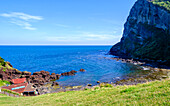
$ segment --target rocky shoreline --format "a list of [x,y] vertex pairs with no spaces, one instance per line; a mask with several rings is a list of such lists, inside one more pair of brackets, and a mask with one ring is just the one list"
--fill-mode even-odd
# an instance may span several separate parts
[[[56,82],[54,82],[60,78],[60,76],[69,76],[76,75],[74,74],[78,72],[79,71],[72,70],[68,72],[60,73],[62,74],[51,73],[51,74],[47,71],[41,70],[43,71],[31,73],[31,72],[24,71],[22,72],[14,68],[13,67],[10,63],[11,62],[6,62],[6,65],[11,67],[6,67],[5,68],[3,67],[0,68],[0,80],[4,80],[9,81],[12,85],[12,79],[22,78],[26,78],[26,82],[30,83],[32,84],[34,88],[39,88],[46,84],[51,83],[52,85],[50,86],[56,86],[60,85]],[[84,69],[80,69],[79,72],[85,72],[85,70]]]
[[[131,63],[137,65],[147,66],[155,68],[157,67],[158,68],[166,69],[170,69],[170,66],[166,64],[168,64],[169,63],[164,63],[166,62],[160,60],[158,61],[147,59],[141,59],[129,58],[125,56],[115,56],[117,57],[109,58],[117,61],[122,61],[124,63]],[[108,55],[113,55],[110,53],[108,53]]]
[[113,58],[104,58],[107,59],[113,59],[117,61],[120,61],[124,63],[128,63],[132,64],[137,65],[140,71],[135,73],[132,73],[126,76],[124,76],[121,78],[117,78],[117,80],[114,79],[113,82],[102,82],[98,81],[97,80],[96,85],[88,84],[85,86],[79,85],[81,86],[59,86],[61,85],[56,86],[52,86],[52,83],[45,84],[43,87],[42,85],[40,89],[39,87],[40,94],[53,93],[61,92],[72,91],[83,90],[88,89],[92,89],[97,87],[110,86],[114,86],[131,85],[135,85],[141,83],[146,83],[152,81],[158,80],[162,80],[166,79],[170,77],[170,70],[168,69],[158,68],[147,66],[146,67],[145,62],[142,62],[136,61],[132,59]]
[[[0,79],[2,80],[6,80],[12,82],[12,79],[19,78],[26,78],[26,80],[27,82],[32,84],[34,88],[36,88],[40,95],[43,94],[49,93],[53,93],[69,91],[74,91],[87,89],[91,89],[95,87],[108,86],[109,83],[111,86],[128,85],[135,85],[139,83],[144,83],[157,80],[161,80],[169,78],[170,74],[170,70],[169,69],[165,69],[152,67],[145,65],[147,63],[143,62],[142,62],[131,59],[115,58],[117,57],[111,58],[106,58],[105,56],[105,59],[112,59],[120,62],[133,64],[140,67],[138,67],[140,71],[135,73],[130,74],[121,78],[113,79],[113,82],[102,82],[98,81],[97,80],[96,85],[88,84],[85,86],[79,85],[81,86],[61,86],[55,81],[61,77],[59,76],[68,76],[75,75],[78,71],[73,70],[59,74],[51,73],[51,74],[47,71],[41,70],[43,71],[38,72],[34,72],[33,74],[30,72],[24,71],[22,72],[14,68],[9,68],[5,69],[5,71],[2,67],[0,70]],[[85,72],[85,70],[84,69],[80,69],[79,72]],[[8,61],[7,64],[11,67],[13,67],[12,66]]]
[[137,66],[138,66],[138,67],[140,71],[135,73],[130,74],[122,77],[122,79],[120,78],[113,84],[117,85],[135,85],[139,83],[144,83],[156,80],[160,80],[165,79],[170,77],[170,69],[166,67],[162,68],[155,67],[156,65],[151,64],[147,63],[149,62],[139,61],[135,59],[131,59],[123,58],[116,57],[112,58],[104,58],[107,59],[111,59],[122,62],[123,63],[128,63],[133,64]]

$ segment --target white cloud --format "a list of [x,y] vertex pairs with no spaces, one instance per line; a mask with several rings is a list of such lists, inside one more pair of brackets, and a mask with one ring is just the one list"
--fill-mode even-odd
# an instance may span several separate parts
[[54,37],[56,36],[46,37],[47,42],[48,41],[54,41],[52,42],[59,41],[59,42],[62,41],[63,43],[63,41],[67,42],[65,41],[69,42],[67,41],[71,42],[78,41],[104,41],[112,39],[120,39],[120,36],[114,35],[101,34],[97,34],[87,33],[84,32],[84,33],[76,35],[64,36],[60,36]]
[[30,30],[36,30],[36,28],[32,27],[33,26],[29,23],[25,21],[13,20],[12,19],[11,23],[15,24],[22,27],[22,28]]
[[6,17],[12,18],[16,18],[27,21],[32,20],[42,20],[44,19],[40,16],[34,16],[23,13],[19,12],[13,12],[11,13],[5,13],[1,14],[1,16]]
[[14,12],[10,13],[6,13],[0,14],[0,16],[10,18],[10,22],[19,26],[20,26],[25,29],[32,30],[36,30],[36,28],[32,27],[31,22],[35,20],[42,20],[44,19],[40,16],[34,16],[20,12]]

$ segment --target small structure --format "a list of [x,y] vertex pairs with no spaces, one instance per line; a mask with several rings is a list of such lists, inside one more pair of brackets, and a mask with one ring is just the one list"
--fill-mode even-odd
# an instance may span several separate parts
[[2,89],[6,89],[22,94],[20,95],[29,96],[36,96],[35,92],[36,94],[36,89],[32,87],[32,85],[33,84],[23,83],[26,82],[26,78],[22,78],[18,79],[12,79],[12,82],[15,83],[9,86],[2,87]]
[[27,86],[26,86],[24,91],[23,94],[23,95],[28,96],[34,96],[38,93],[36,93],[36,89],[32,87],[32,84],[27,84]]
[[15,84],[23,83],[26,82],[26,78],[18,78],[16,79],[12,79],[12,83]]
[[25,87],[26,87],[28,83],[22,83],[18,84],[14,84],[9,86],[2,87],[2,89],[6,89],[19,93],[23,93],[25,89]]

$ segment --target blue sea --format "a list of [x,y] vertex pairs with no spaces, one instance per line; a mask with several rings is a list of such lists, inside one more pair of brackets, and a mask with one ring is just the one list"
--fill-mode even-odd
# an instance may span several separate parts
[[70,70],[75,70],[77,71],[82,68],[86,70],[85,72],[79,72],[74,76],[64,76],[60,78],[60,79],[56,81],[59,82],[60,85],[67,86],[85,85],[89,83],[95,85],[97,81],[106,82],[113,82],[118,79],[131,73],[135,72],[138,68],[132,64],[118,62],[110,58],[115,56],[109,55],[108,56],[109,49],[110,51],[111,46],[0,46],[0,56],[11,63],[13,67],[19,69],[17,70],[24,71],[35,72],[43,70],[58,74],[65,72],[72,71]]

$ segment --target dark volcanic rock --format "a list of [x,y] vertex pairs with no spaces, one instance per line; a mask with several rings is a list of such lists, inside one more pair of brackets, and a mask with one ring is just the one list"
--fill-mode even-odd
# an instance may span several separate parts
[[61,73],[62,76],[66,76],[75,75],[76,72],[77,74],[77,71],[73,70],[72,71],[63,73]]
[[61,75],[57,74],[56,73],[56,78],[59,79]]
[[31,72],[24,71],[23,70],[22,75],[26,75],[31,76]]
[[53,86],[55,86],[60,85],[56,82],[53,82],[52,85]]
[[110,54],[125,58],[133,58],[139,60],[147,61],[151,61],[152,60],[163,64],[170,65],[170,38],[170,11],[164,9],[150,2],[148,2],[152,0],[137,0],[137,1],[132,8],[125,24],[124,27],[123,38],[122,36],[121,41],[113,46],[110,51]]
[[[32,83],[34,87],[40,87],[48,82],[49,82],[59,79],[61,75],[63,76],[76,75],[74,74],[78,72],[74,70],[69,71],[71,72],[66,72],[61,74],[57,74],[53,73],[50,75],[51,74],[47,71],[41,70],[43,71],[38,72],[34,72],[31,76],[31,72],[24,71],[22,72],[14,68],[11,68],[9,69],[5,67],[6,68],[1,67],[3,68],[0,68],[0,80],[6,80],[12,82],[12,79],[21,78],[26,78],[26,80],[28,83]],[[52,86],[58,85],[58,83],[57,82],[53,82]],[[8,62],[6,63],[12,67],[12,65]]]
[[85,69],[81,69],[78,71],[85,72]]
[[42,73],[38,72],[34,72],[33,75],[40,75]]
[[74,70],[73,70],[69,72],[73,74],[76,73],[78,72]]
[[54,73],[50,74],[53,75],[57,75]]
[[50,75],[51,74],[47,71],[41,70],[43,71],[38,72],[34,72],[33,75],[32,75],[26,79],[31,83],[34,83],[32,84],[36,87],[42,86],[44,83],[49,82],[53,80],[55,80],[59,79],[60,75],[58,74],[53,73]]

